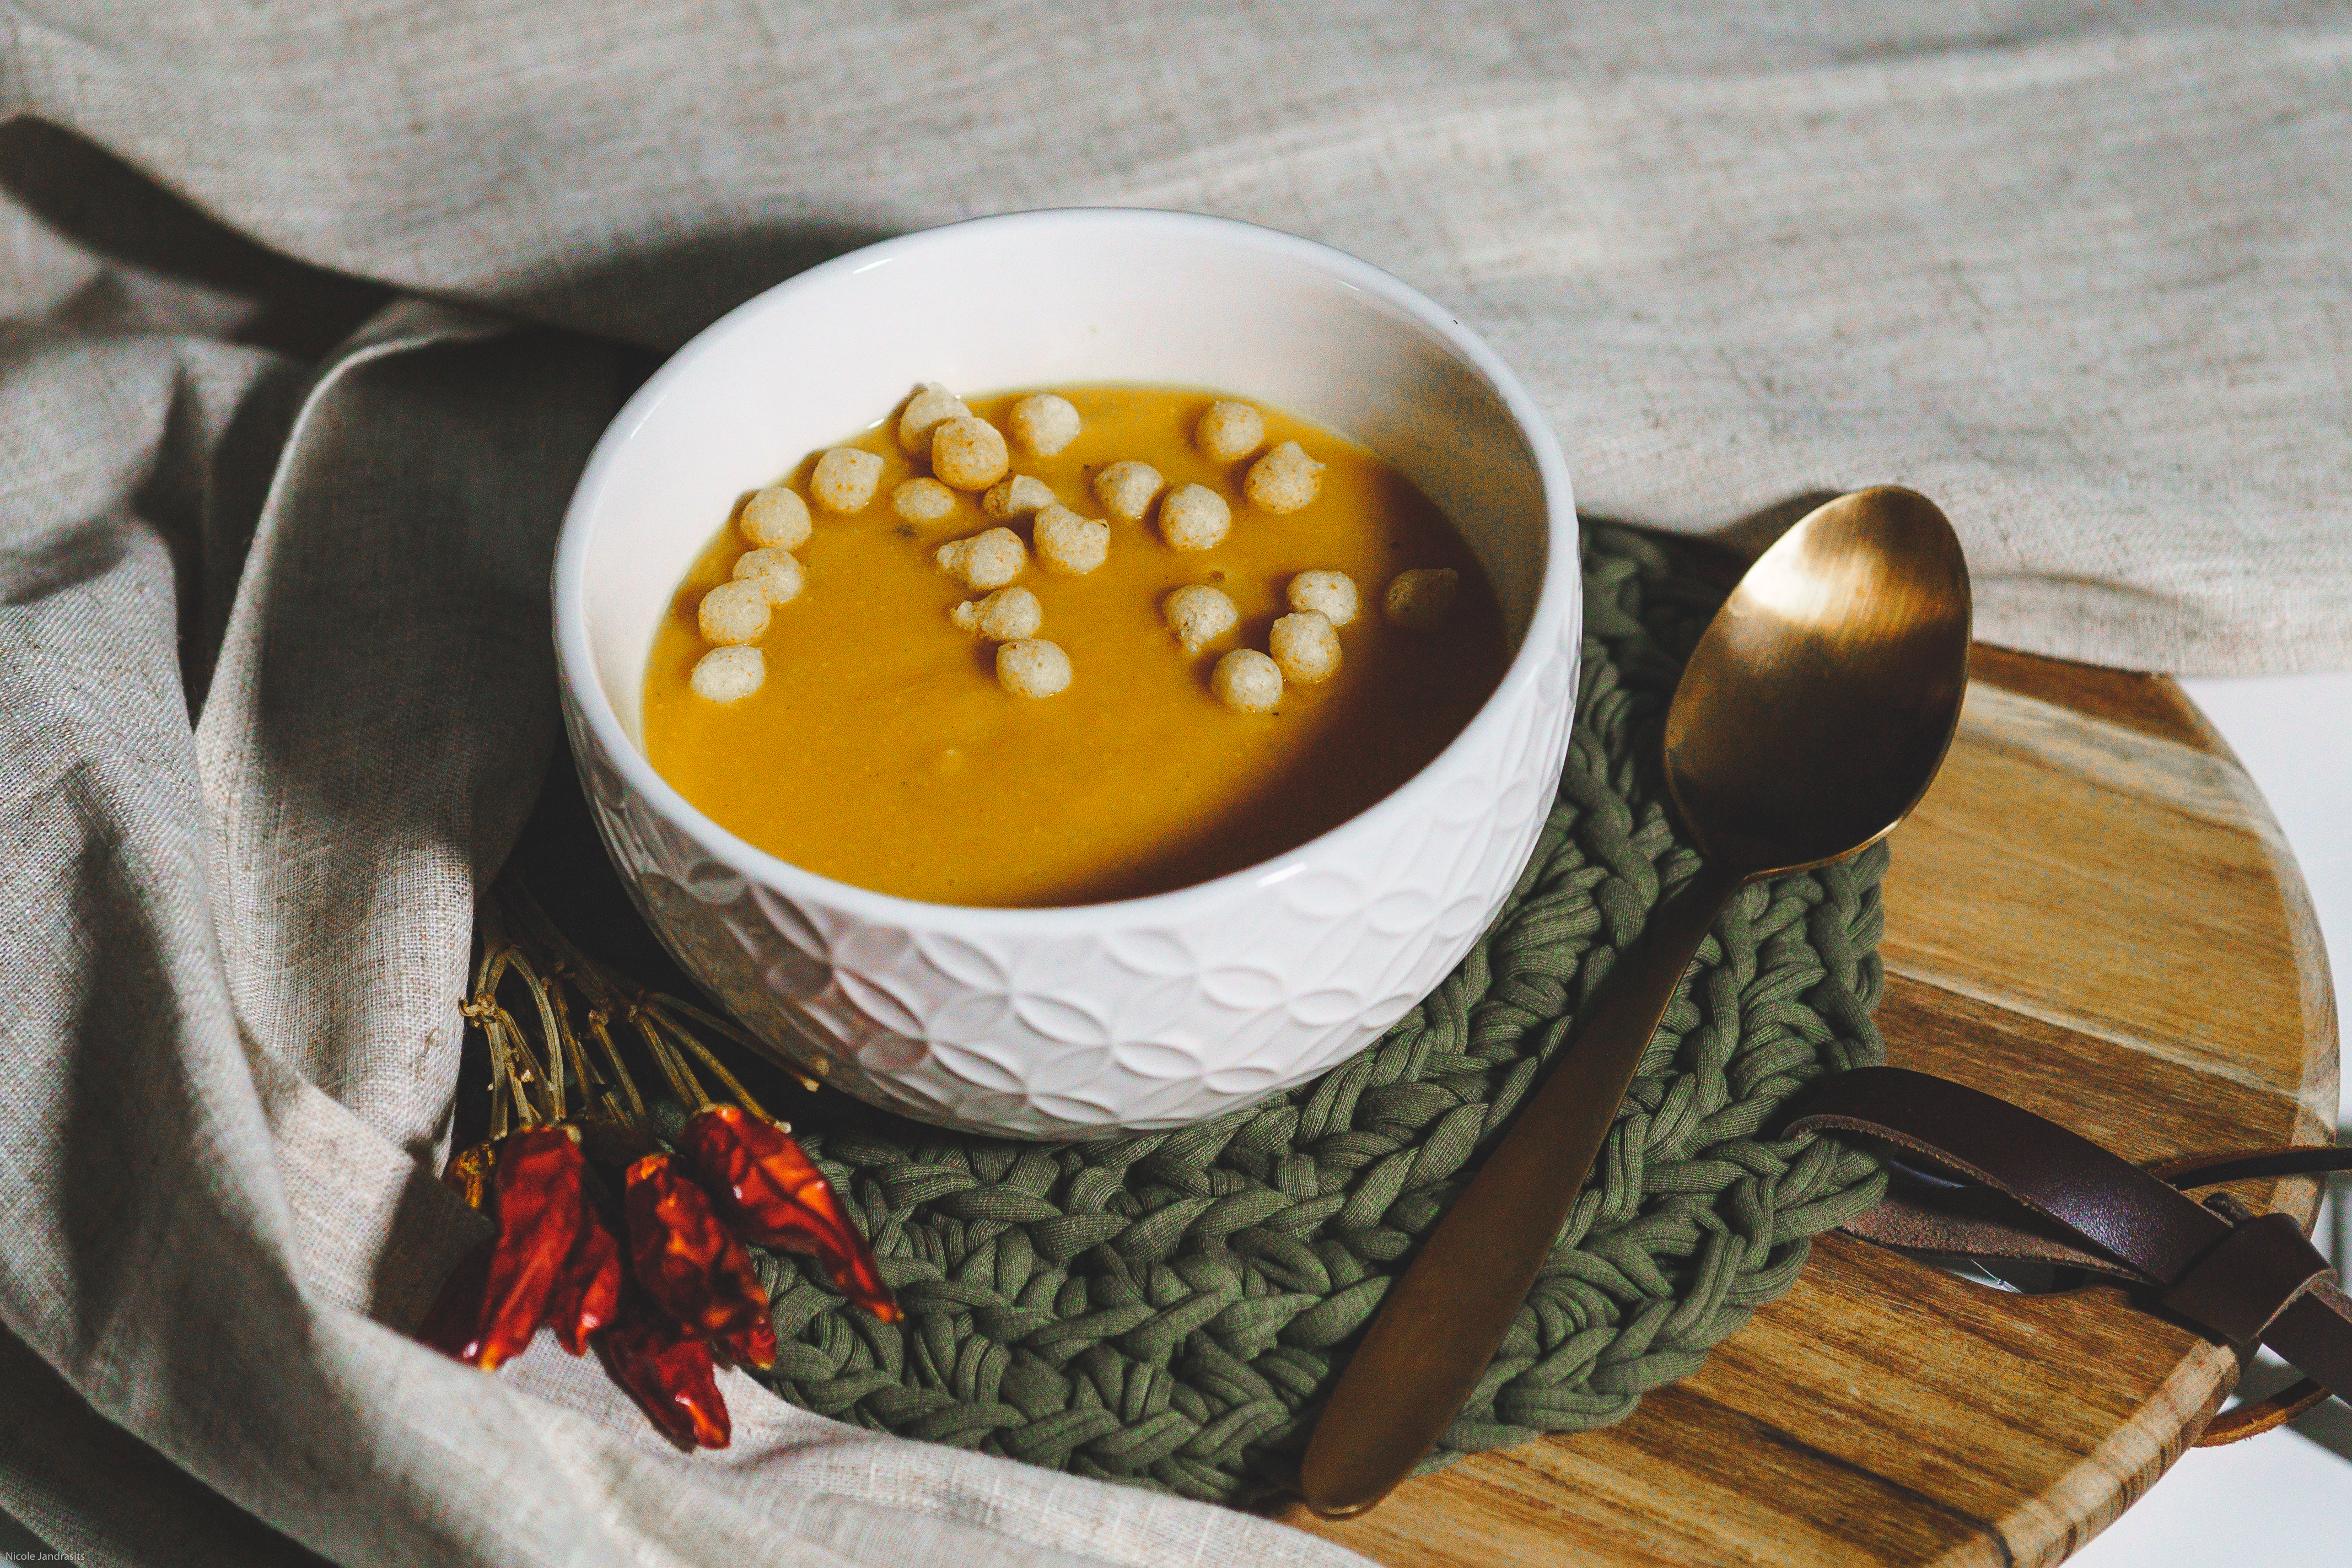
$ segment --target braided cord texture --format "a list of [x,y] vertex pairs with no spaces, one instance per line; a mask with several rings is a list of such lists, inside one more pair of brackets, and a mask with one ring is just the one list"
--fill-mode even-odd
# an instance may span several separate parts
[[[908,1316],[887,1325],[849,1306],[793,1257],[764,1257],[782,1351],[770,1379],[786,1399],[840,1420],[1203,1500],[1242,1502],[1291,1475],[1322,1396],[1389,1285],[1504,1126],[1625,944],[1698,862],[1670,823],[1655,761],[1659,728],[1683,662],[1721,599],[1643,535],[1591,526],[1584,550],[1585,626],[1579,714],[1557,800],[1530,862],[1495,925],[1439,988],[1366,1051],[1318,1081],[1253,1108],[1175,1132],[1049,1147],[949,1134],[833,1100],[839,1119],[800,1136],[862,1222]],[[1845,864],[1746,888],[1718,923],[1667,1013],[1593,1173],[1490,1369],[1430,1461],[1622,1420],[1644,1392],[1692,1373],[1713,1345],[1794,1284],[1814,1237],[1876,1203],[1885,1181],[1877,1162],[1831,1139],[1764,1140],[1757,1133],[1790,1092],[1819,1073],[1877,1061],[1881,846]]]

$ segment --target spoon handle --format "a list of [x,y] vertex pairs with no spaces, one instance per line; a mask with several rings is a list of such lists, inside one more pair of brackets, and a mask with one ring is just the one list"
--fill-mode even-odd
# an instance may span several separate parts
[[1707,864],[1674,895],[1603,981],[1591,1013],[1560,1059],[1385,1299],[1318,1420],[1302,1463],[1300,1490],[1309,1508],[1324,1517],[1347,1517],[1370,1508],[1408,1474],[1460,1411],[1521,1307],[1615,1119],[1616,1111],[1685,969],[1742,878]]

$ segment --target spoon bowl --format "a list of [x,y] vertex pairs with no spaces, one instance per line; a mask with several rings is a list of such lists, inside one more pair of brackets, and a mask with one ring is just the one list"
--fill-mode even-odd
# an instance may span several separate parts
[[1957,727],[1967,678],[1969,591],[1962,554],[1949,524],[1930,502],[1908,490],[1884,486],[1843,497],[1809,514],[1756,561],[1711,622],[1687,664],[1667,716],[1663,752],[1669,793],[1704,862],[1653,915],[1643,936],[1611,969],[1559,1061],[1387,1296],[1319,1416],[1301,1466],[1300,1491],[1310,1508],[1330,1518],[1362,1512],[1405,1476],[1454,1417],[1492,1360],[1591,1169],[1647,1046],[1691,959],[1727,903],[1748,880],[1843,859],[1890,832],[1932,783]]
[[1715,617],[1689,659],[1667,716],[1664,748],[1664,778],[1685,830],[1704,855],[1751,876],[1805,869],[1853,853],[1883,837],[1913,808],[1937,772],[1955,728],[1966,683],[1970,596],[1962,552],[1948,522],[1923,496],[1882,486],[1841,497],[1803,517],[1754,563]]

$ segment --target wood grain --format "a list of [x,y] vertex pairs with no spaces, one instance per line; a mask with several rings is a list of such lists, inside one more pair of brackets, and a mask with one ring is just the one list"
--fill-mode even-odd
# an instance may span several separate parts
[[[1880,1016],[1891,1060],[2000,1092],[2141,1160],[2258,1144],[2327,1141],[2336,1102],[2336,1016],[2307,895],[2267,809],[2237,762],[2173,682],[1978,647],[1961,732],[1938,782],[1892,842]],[[1335,1524],[1290,1505],[1277,1516],[1391,1564],[2041,1564],[2059,1562],[2147,1490],[2218,1409],[2238,1373],[2230,1353],[2129,1306],[2112,1286],[2037,1297],[2011,1295],[1837,1236],[1822,1240],[1797,1289],[1718,1349],[1697,1375],[1651,1395],[1622,1426],[1476,1457],[1407,1484],[1368,1515]],[[2242,1186],[2249,1200],[2312,1218],[2313,1182]]]

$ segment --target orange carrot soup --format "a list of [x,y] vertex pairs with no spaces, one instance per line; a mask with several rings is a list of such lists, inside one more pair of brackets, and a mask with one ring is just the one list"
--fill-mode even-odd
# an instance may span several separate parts
[[698,809],[749,842],[823,876],[914,900],[992,906],[1075,905],[1171,891],[1279,855],[1365,810],[1433,759],[1492,694],[1508,661],[1500,609],[1480,566],[1449,521],[1401,474],[1349,439],[1274,409],[1192,389],[1102,384],[962,398],[921,388],[888,419],[745,499],[693,565],[653,643],[643,703],[649,761]]

